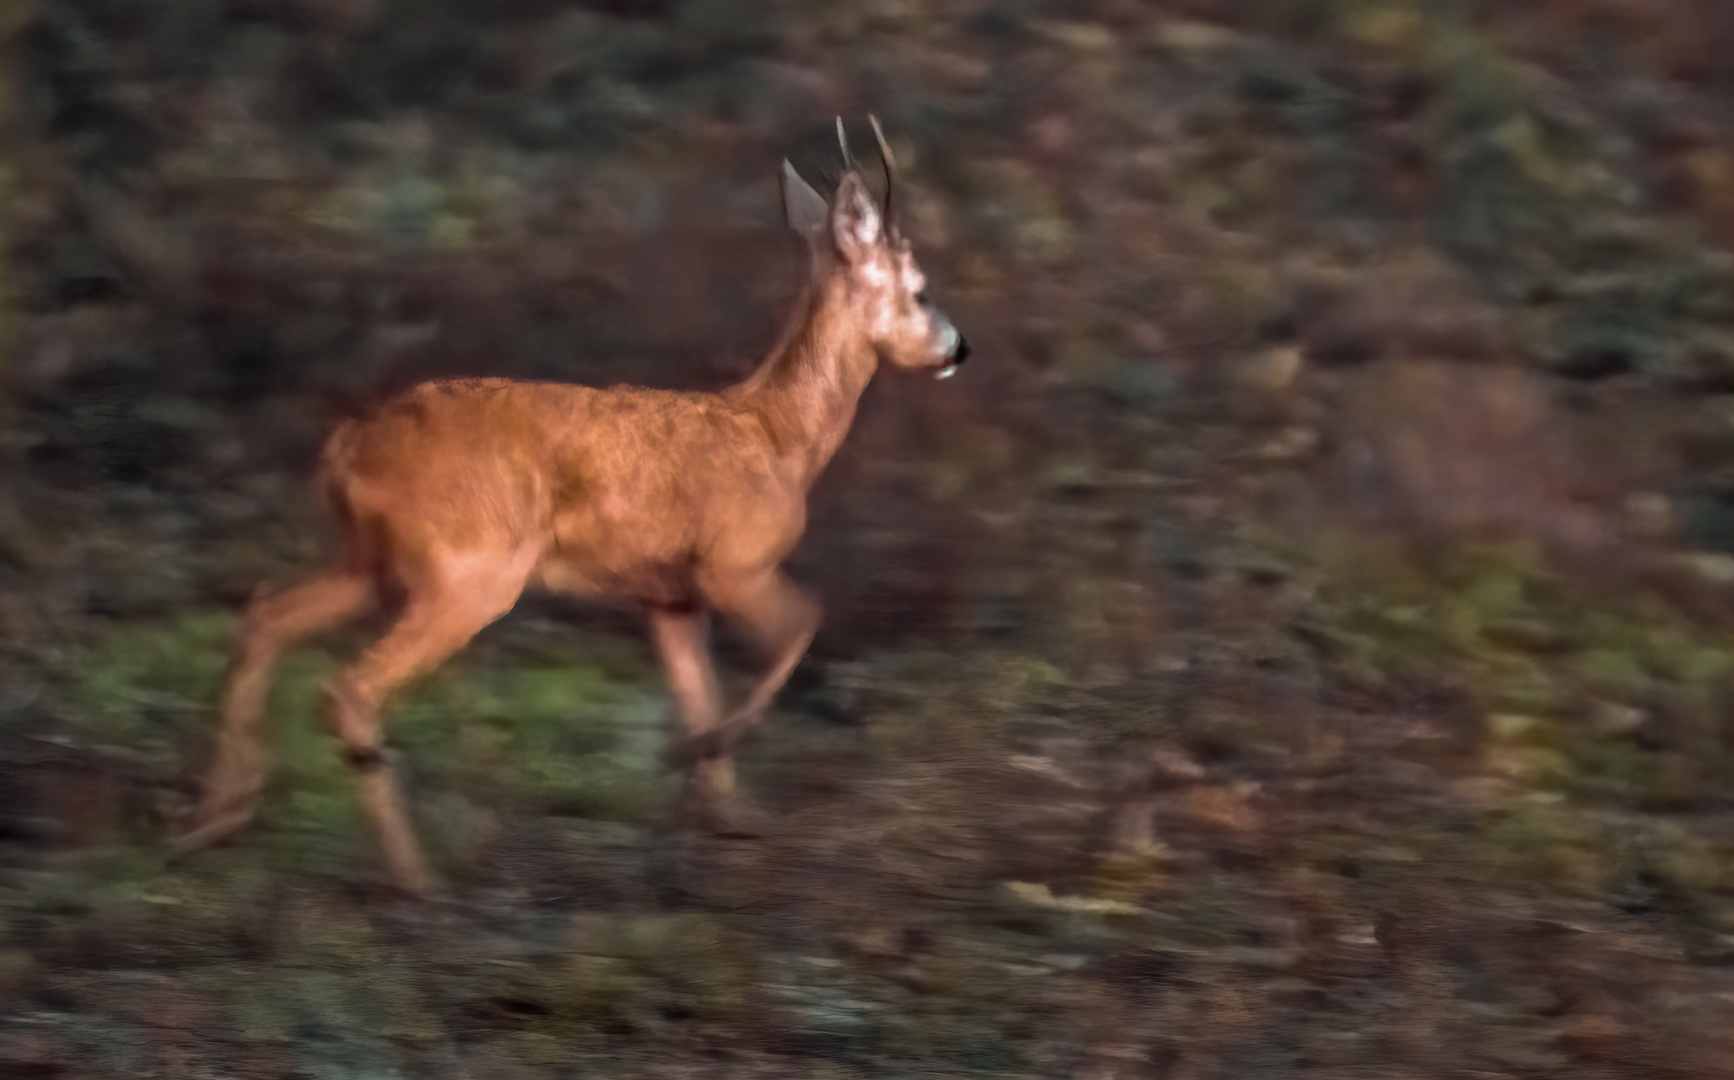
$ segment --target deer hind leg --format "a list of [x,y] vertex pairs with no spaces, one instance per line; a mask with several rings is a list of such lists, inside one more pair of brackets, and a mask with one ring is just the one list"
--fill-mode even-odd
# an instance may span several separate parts
[[710,752],[725,755],[734,741],[761,722],[765,713],[807,651],[820,622],[820,607],[809,594],[777,570],[721,589],[712,597],[717,609],[737,622],[769,659],[769,665],[740,704],[717,728],[721,744]]
[[409,893],[426,894],[432,884],[389,759],[381,745],[380,707],[390,694],[414,677],[431,671],[470,641],[475,634],[509,610],[524,586],[528,566],[519,563],[447,575],[412,587],[403,613],[394,626],[333,682],[329,692],[329,721],[333,732],[341,742],[345,759],[356,772],[362,808],[378,838],[392,884]]
[[257,597],[248,605],[244,627],[233,652],[222,695],[215,751],[187,832],[174,844],[179,854],[199,849],[232,837],[249,823],[262,799],[270,764],[262,723],[273,671],[282,654],[298,641],[363,613],[378,602],[375,580],[359,566],[342,565],[289,588]]
[[[707,619],[701,610],[662,608],[651,611],[652,634],[675,703],[684,741],[690,746],[714,733],[721,719],[721,699],[709,649]],[[713,805],[732,797],[734,786],[733,763],[722,757],[713,755],[691,763],[690,783],[694,796]]]

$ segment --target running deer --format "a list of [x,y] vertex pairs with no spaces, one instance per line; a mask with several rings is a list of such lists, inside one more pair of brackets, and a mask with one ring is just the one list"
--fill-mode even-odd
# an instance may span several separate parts
[[[482,378],[427,382],[334,430],[323,450],[317,480],[342,530],[337,558],[307,580],[252,600],[225,680],[214,758],[179,851],[185,853],[229,838],[248,825],[262,799],[269,764],[262,725],[271,671],[295,642],[396,599],[402,606],[394,624],[328,687],[328,722],[357,778],[361,800],[395,886],[421,893],[432,883],[381,740],[380,706],[408,680],[431,671],[511,608],[527,587],[638,605],[646,611],[682,732],[688,791],[705,807],[725,807],[733,792],[732,744],[762,716],[807,649],[820,620],[817,604],[779,570],[805,529],[807,494],[852,425],[859,398],[881,364],[949,377],[970,351],[959,331],[929,300],[923,277],[891,214],[896,167],[876,118],[872,121],[887,179],[884,206],[875,205],[850,155],[840,118],[836,127],[845,170],[829,203],[784,160],[781,177],[786,218],[811,253],[809,286],[779,344],[745,381],[714,394]],[[770,659],[738,708],[724,712],[707,644],[709,611],[735,621]]]

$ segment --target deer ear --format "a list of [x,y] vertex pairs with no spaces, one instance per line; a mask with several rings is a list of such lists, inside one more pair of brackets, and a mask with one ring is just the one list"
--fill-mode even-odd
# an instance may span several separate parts
[[823,197],[801,178],[786,158],[783,163],[781,182],[786,219],[790,228],[810,243],[815,243],[826,227],[829,214],[829,207]]
[[834,243],[839,254],[849,263],[861,262],[879,242],[882,234],[882,218],[879,210],[857,174],[850,172],[843,177],[830,210],[830,222]]

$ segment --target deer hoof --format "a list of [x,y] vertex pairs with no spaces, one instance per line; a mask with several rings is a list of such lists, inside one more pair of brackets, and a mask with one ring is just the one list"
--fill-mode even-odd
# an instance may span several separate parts
[[200,814],[192,827],[171,842],[170,859],[179,859],[230,840],[246,828],[254,816],[256,806],[247,806],[216,814],[204,813]]
[[771,832],[770,822],[762,812],[745,807],[734,801],[705,801],[696,801],[690,809],[690,822],[695,830],[720,839],[743,840],[759,839]]

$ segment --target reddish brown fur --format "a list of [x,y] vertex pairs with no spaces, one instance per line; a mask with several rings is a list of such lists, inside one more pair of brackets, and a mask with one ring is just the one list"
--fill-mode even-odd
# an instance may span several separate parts
[[[260,728],[271,670],[282,651],[303,637],[379,605],[388,594],[404,597],[399,620],[332,685],[330,723],[359,774],[363,802],[397,885],[420,892],[430,881],[380,743],[379,706],[396,687],[439,664],[535,585],[576,596],[631,601],[646,608],[688,742],[707,747],[694,767],[693,788],[714,805],[733,790],[726,737],[757,721],[805,651],[819,620],[816,605],[778,569],[804,532],[807,491],[847,434],[860,395],[883,359],[903,367],[948,370],[967,351],[953,327],[926,303],[920,272],[851,171],[830,207],[789,171],[786,177],[791,223],[814,244],[815,282],[781,344],[749,379],[718,394],[477,379],[425,383],[333,433],[321,459],[321,482],[344,529],[344,548],[322,574],[251,604],[225,689],[216,758],[183,848],[196,848],[234,834],[252,818],[268,769]],[[707,609],[738,622],[771,656],[771,665],[735,712],[723,717],[705,639]]]

